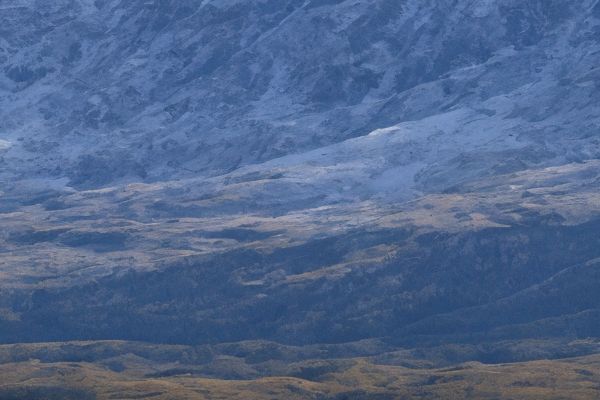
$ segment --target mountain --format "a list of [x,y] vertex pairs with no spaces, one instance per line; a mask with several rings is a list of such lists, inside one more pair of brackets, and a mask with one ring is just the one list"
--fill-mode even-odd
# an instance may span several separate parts
[[[260,388],[275,377],[306,379],[308,398],[373,398],[372,383],[345,384],[362,364],[372,377],[390,375],[422,388],[428,385],[405,374],[426,374],[436,384],[448,376],[441,368],[485,368],[476,363],[524,362],[517,369],[539,368],[536,360],[577,357],[575,364],[595,358],[600,330],[600,245],[597,233],[600,226],[600,2],[545,0],[242,0],[60,0],[54,1],[6,0],[0,4],[0,341],[11,355],[1,358],[0,378],[16,363],[23,373],[11,375],[7,397],[71,396],[70,392],[35,390],[62,385],[34,360],[62,372],[67,362],[89,363],[71,367],[98,382],[116,373],[124,380],[169,376],[251,380]],[[75,396],[109,396],[75,384]],[[473,398],[510,398],[496,387]],[[29,374],[48,376],[27,386],[17,383]],[[441,398],[449,392],[420,392],[423,398]],[[554,374],[564,384],[583,381]],[[345,390],[319,387],[324,380]],[[189,398],[218,396],[198,391]],[[90,356],[89,346],[102,354]]]

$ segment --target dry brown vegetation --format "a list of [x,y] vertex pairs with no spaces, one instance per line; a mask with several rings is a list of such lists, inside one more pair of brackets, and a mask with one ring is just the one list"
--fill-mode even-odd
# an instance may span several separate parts
[[449,368],[435,369],[422,369],[377,365],[366,359],[354,359],[350,368],[317,376],[312,380],[289,377],[267,377],[251,380],[233,380],[209,379],[188,373],[158,378],[140,377],[140,370],[126,370],[118,373],[98,365],[82,362],[43,363],[35,360],[1,365],[0,398],[41,398],[154,399],[347,399],[470,399],[492,398],[497,399],[596,399],[600,393],[600,355],[556,361],[538,361],[523,363],[492,365],[477,363],[466,363]]
[[[277,375],[260,377],[255,379],[224,379],[208,378],[178,362],[169,361],[155,362],[129,353],[113,358],[120,360],[118,368],[106,362],[44,362],[38,359],[0,364],[0,399],[11,399],[237,399],[241,400],[260,399],[492,399],[596,399],[600,393],[600,355],[558,360],[548,360],[492,365],[470,362],[444,368],[408,367],[377,364],[373,358],[366,357],[338,360],[309,360],[295,364],[305,369],[320,367],[311,379]],[[3,360],[34,355],[56,358],[59,350],[67,359],[69,350],[78,349],[80,355],[82,346],[93,346],[93,343],[74,343],[4,346],[0,350]],[[135,350],[135,345],[122,342],[105,342],[102,352],[112,347],[117,352]],[[187,351],[184,347],[155,345],[153,352],[168,354]],[[330,369],[322,369],[329,362]],[[236,364],[230,363],[230,368],[234,369]]]
[[[360,229],[371,230],[413,227],[417,233],[470,231],[521,223],[528,214],[560,216],[565,224],[579,224],[594,218],[600,211],[600,199],[598,191],[600,165],[593,160],[585,163],[530,170],[468,183],[457,193],[429,194],[411,202],[395,205],[371,200],[325,206],[303,198],[304,206],[276,215],[272,213],[278,206],[280,200],[277,194],[264,194],[254,207],[265,212],[248,213],[245,202],[264,191],[265,180],[235,181],[226,185],[219,185],[208,195],[201,190],[203,186],[193,180],[148,184],[135,184],[119,187],[69,193],[51,193],[27,206],[19,205],[9,212],[0,213],[1,230],[0,245],[4,251],[0,264],[0,286],[7,288],[42,288],[67,286],[103,277],[126,267],[138,270],[161,269],[173,264],[234,250],[249,249],[264,252],[301,245],[321,237],[331,237]],[[390,246],[365,249],[346,256],[349,262],[299,276],[289,276],[282,280],[302,280],[329,275],[338,276],[353,268],[380,264],[381,260],[396,254],[401,248]]]

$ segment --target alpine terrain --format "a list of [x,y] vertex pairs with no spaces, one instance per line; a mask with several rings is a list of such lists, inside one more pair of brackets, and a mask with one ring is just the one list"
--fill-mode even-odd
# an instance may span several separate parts
[[596,399],[600,397],[600,0],[0,0],[0,399],[284,399],[343,400],[370,399]]

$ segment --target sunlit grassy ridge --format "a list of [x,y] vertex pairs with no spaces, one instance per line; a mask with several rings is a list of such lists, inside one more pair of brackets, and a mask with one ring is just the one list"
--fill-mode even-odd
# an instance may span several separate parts
[[600,389],[600,355],[594,354],[583,357],[490,365],[477,362],[468,362],[442,367],[434,367],[435,361],[411,359],[410,351],[403,351],[360,357],[344,357],[344,353],[363,347],[363,351],[377,352],[376,343],[357,343],[335,348],[288,347],[265,342],[250,342],[219,345],[208,348],[109,341],[5,345],[0,347],[0,399],[240,399],[314,399],[318,400],[389,399],[596,399]]
[[447,368],[410,368],[376,364],[365,358],[345,360],[344,367],[338,367],[316,374],[310,379],[282,376],[275,376],[241,380],[210,379],[187,371],[173,369],[167,376],[153,377],[143,371],[156,367],[143,364],[139,357],[137,367],[117,372],[105,366],[83,362],[66,362],[46,363],[35,360],[0,365],[2,380],[0,387],[0,399],[146,399],[283,399],[471,399],[487,398],[502,399],[596,399],[600,386],[600,355],[584,357],[561,360],[492,365],[470,362]]

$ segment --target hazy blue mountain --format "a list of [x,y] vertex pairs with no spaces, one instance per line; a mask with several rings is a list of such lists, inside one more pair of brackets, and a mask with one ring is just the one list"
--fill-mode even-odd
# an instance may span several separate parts
[[[594,2],[534,1],[253,1],[39,1],[11,0],[3,2],[0,54],[2,100],[0,134],[5,148],[3,156],[4,176],[57,178],[67,177],[72,187],[97,187],[123,181],[151,181],[194,176],[215,176],[243,166],[323,147],[404,122],[445,115],[460,125],[453,112],[467,113],[463,119],[508,118],[504,125],[493,119],[483,123],[480,141],[495,139],[501,142],[496,150],[532,147],[523,164],[564,156],[576,160],[593,156],[598,149],[590,142],[592,116],[581,109],[593,106],[595,98],[597,27]],[[518,128],[512,144],[506,134],[511,128]],[[432,136],[432,127],[417,136]],[[518,160],[506,168],[520,168]],[[559,134],[552,130],[564,123]]]
[[[390,363],[407,364],[396,351],[409,349],[432,362],[517,361],[594,353],[597,349],[576,341],[600,336],[600,235],[600,2],[593,0],[155,0],[2,0],[0,4],[0,342],[7,343],[82,340],[134,340],[195,346],[262,339],[292,346],[359,343],[343,356],[378,356]],[[283,362],[280,350],[270,350],[268,357]],[[451,352],[464,345],[464,355]]]

